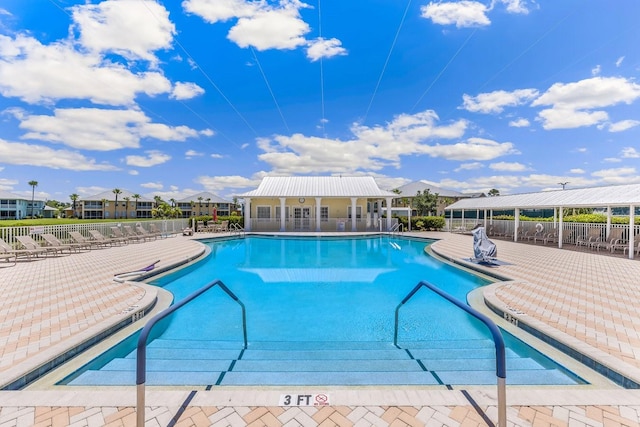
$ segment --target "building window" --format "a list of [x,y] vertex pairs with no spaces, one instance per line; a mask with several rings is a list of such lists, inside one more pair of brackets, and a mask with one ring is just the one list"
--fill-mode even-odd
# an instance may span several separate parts
[[270,219],[271,217],[271,206],[258,206],[256,207],[257,219]]
[[321,206],[320,211],[321,222],[328,222],[329,216],[329,207],[327,206]]
[[[356,219],[358,219],[358,220],[362,218],[362,207],[360,206],[356,206]],[[350,219],[352,215],[351,212],[351,206],[348,206],[348,218]]]

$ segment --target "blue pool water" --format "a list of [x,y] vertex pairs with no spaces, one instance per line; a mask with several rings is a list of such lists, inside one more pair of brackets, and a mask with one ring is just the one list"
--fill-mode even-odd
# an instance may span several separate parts
[[[210,242],[211,253],[204,261],[156,280],[153,284],[163,287],[178,301],[218,278],[245,304],[249,347],[244,351],[242,319],[240,307],[218,288],[214,288],[172,315],[162,326],[148,347],[148,384],[217,385],[272,384],[495,384],[495,352],[489,333],[481,323],[424,287],[399,310],[398,348],[393,345],[396,306],[423,279],[465,302],[468,292],[489,282],[438,261],[423,251],[429,241],[377,236],[354,238],[295,238],[253,237]],[[507,384],[579,384],[584,382],[549,359],[508,334],[504,333],[507,344]],[[62,382],[73,385],[135,384],[135,335]]]

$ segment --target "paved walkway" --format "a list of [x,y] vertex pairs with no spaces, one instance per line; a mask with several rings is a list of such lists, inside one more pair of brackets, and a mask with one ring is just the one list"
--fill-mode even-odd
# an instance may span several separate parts
[[[113,282],[113,274],[135,270],[159,260],[158,269],[202,254],[203,246],[187,237],[179,237],[19,263],[14,267],[0,266],[0,291],[4,301],[0,316],[0,385],[19,383],[27,373],[45,367],[58,356],[120,323],[125,324],[137,319],[139,313],[151,307],[157,295],[154,287]],[[640,262],[613,257],[496,240],[500,259],[509,263],[495,268],[479,267],[491,274],[501,276],[509,281],[490,285],[474,297],[473,304],[481,307],[483,298],[499,312],[507,313],[510,324],[495,316],[505,329],[520,333],[515,324],[536,329],[586,356],[588,362],[640,383],[640,319],[637,311],[640,306]],[[147,425],[219,426],[320,426],[491,425],[497,421],[496,387],[477,387],[452,390],[430,387],[370,387],[306,389],[248,388],[231,387],[211,390],[185,390],[149,389],[147,395]],[[595,385],[571,387],[508,387],[508,425],[539,425],[640,426],[640,390],[625,390],[602,378]],[[0,427],[20,425],[135,426],[135,387],[119,388],[54,389],[38,384],[21,391],[0,391]],[[441,239],[431,247],[435,253],[458,262],[472,254],[471,236],[446,233],[422,233]],[[331,407],[278,407],[280,394],[295,391],[299,393],[329,393]]]

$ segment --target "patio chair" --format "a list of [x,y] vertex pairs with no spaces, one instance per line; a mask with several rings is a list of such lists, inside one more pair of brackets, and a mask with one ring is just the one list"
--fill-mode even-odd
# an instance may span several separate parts
[[0,252],[7,254],[15,254],[17,257],[22,256],[26,256],[28,260],[32,260],[32,256],[37,256],[42,253],[46,255],[46,251],[38,249],[35,250],[23,248],[24,249],[16,249],[7,243],[0,237]]
[[133,241],[139,242],[142,238],[134,233],[132,234],[125,234],[121,231],[119,227],[115,226],[109,227],[112,231],[112,236],[116,238],[117,239],[122,239],[128,242]]
[[4,249],[4,248],[0,247],[0,260],[4,259],[8,263],[12,262],[10,261],[13,257],[13,262],[12,266],[16,265],[17,261],[17,255],[14,251],[9,252]]
[[72,252],[70,251],[79,252],[77,251],[83,248],[87,250],[87,246],[83,244],[73,243],[64,243],[58,239],[55,235],[48,233],[44,233],[40,235],[45,241],[48,246],[53,247],[61,248],[62,250],[66,250],[70,253]]
[[149,229],[150,233],[154,234],[158,237],[163,238],[167,237],[168,235],[164,233],[159,229],[155,223],[151,223],[150,225],[149,223]]
[[87,248],[91,249],[96,248],[103,248],[112,244],[108,241],[100,242],[102,241],[88,239],[79,232],[75,231],[70,231],[69,234],[74,241],[74,242],[82,245]]
[[214,227],[214,232],[227,232],[229,229],[229,222],[228,220],[224,220],[226,221],[222,221],[220,224],[216,224]]
[[108,238],[103,235],[97,230],[89,230],[89,232],[92,237],[92,241],[98,242],[111,245],[116,244],[128,244],[128,239],[122,238],[112,237]]
[[[636,256],[640,255],[640,241],[639,241],[636,246],[635,253]],[[626,253],[629,248],[627,243],[623,249],[623,254],[627,255],[626,254]]]
[[602,248],[608,250],[612,252],[614,251],[615,246],[623,242],[622,235],[624,231],[622,228],[613,228],[610,232],[609,238],[605,241],[597,242],[594,246],[598,252]]
[[47,255],[51,253],[58,254],[62,254],[65,249],[53,246],[43,246],[39,244],[30,236],[25,235],[23,236],[16,236],[17,241],[26,249],[34,250],[35,251],[39,251]]
[[601,232],[600,228],[590,228],[587,235],[579,236],[576,240],[576,244],[575,242],[576,247],[581,246],[594,247],[594,245],[601,241]]
[[[139,236],[146,240],[156,240],[157,236],[156,235],[151,233],[144,229],[141,225],[137,225],[135,233]],[[129,226],[126,226],[125,229],[126,231],[127,229],[131,230]]]

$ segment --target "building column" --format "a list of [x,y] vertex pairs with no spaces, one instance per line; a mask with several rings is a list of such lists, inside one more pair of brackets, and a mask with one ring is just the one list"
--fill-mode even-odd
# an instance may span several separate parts
[[316,206],[316,230],[317,232],[321,232],[321,203],[322,199],[321,197],[317,197],[315,198]]
[[390,207],[391,207],[392,202],[392,198],[391,197],[387,197],[389,198],[386,198],[386,203],[388,208],[387,211],[387,216],[386,220],[387,226],[387,231],[391,230],[392,211]]
[[244,219],[245,231],[251,231],[251,198],[245,198],[244,211]]
[[634,259],[634,255],[635,243],[634,239],[635,217],[635,206],[630,204],[629,217],[629,231],[628,235],[629,245],[628,250],[629,248],[629,259]]
[[609,239],[611,227],[611,207],[609,206],[607,206],[607,214],[606,233],[606,238]]
[[459,228],[464,229],[465,229],[465,209],[462,209],[461,212],[461,224]]
[[558,231],[558,247],[562,249],[563,239],[563,208],[560,206],[558,209],[559,220]]
[[280,203],[280,232],[285,232],[286,230],[286,208],[285,204],[286,202],[286,198],[282,197],[280,199],[279,197]]
[[351,221],[351,231],[353,232],[357,231],[356,218],[356,206],[357,198],[352,197],[351,200],[351,216],[352,214]]
[[516,207],[514,217],[515,217],[514,224],[514,242],[517,242],[518,240],[518,233],[520,218],[520,209]]
[[487,211],[488,210],[484,209],[483,216],[484,224],[484,228],[487,229]]

